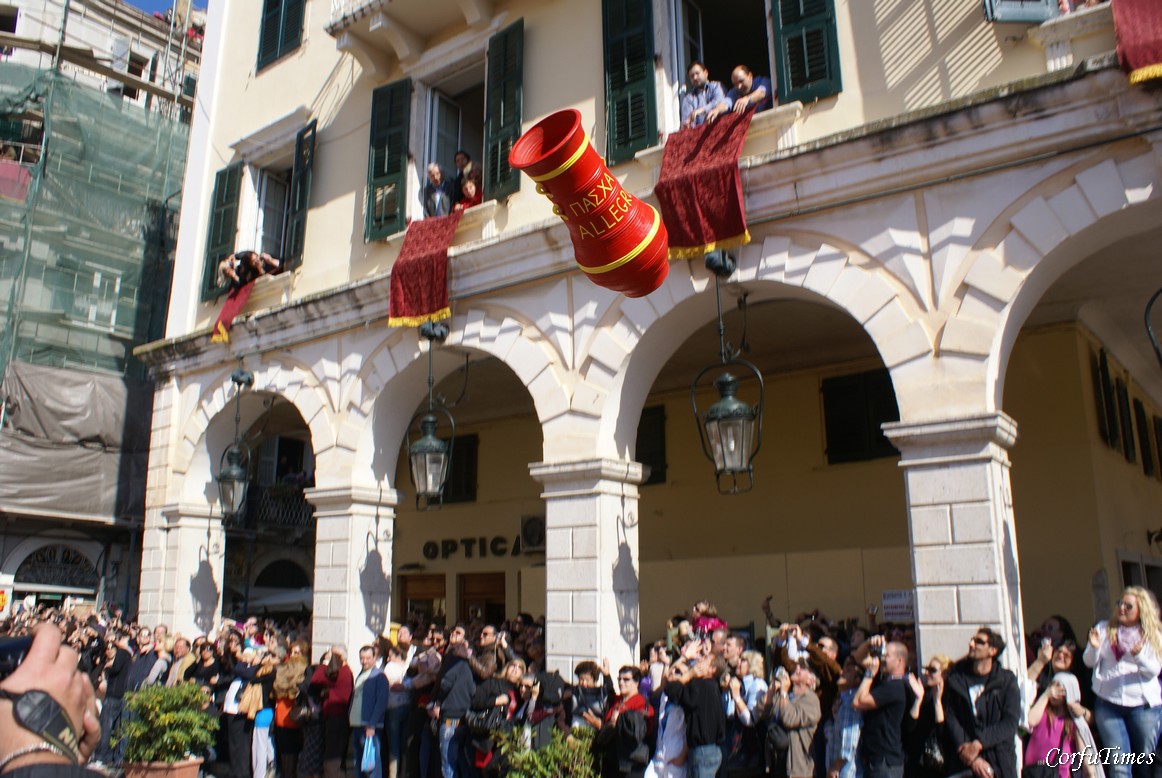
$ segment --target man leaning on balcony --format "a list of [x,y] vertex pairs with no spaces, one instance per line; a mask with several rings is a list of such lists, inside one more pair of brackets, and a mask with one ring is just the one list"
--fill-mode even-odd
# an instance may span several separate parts
[[712,122],[720,115],[730,110],[732,104],[726,97],[721,83],[709,80],[709,72],[701,62],[693,62],[688,71],[688,76],[691,86],[681,101],[681,119],[683,127],[699,126],[706,122]]

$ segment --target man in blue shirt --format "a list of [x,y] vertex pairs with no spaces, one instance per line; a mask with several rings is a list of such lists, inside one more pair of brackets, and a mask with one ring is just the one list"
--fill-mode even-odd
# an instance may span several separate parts
[[730,110],[731,104],[725,95],[721,83],[709,80],[708,71],[702,63],[696,61],[689,67],[688,75],[691,87],[683,97],[680,106],[682,127],[700,126],[707,121],[711,122],[720,115]]
[[733,71],[731,76],[733,86],[726,94],[726,98],[733,106],[732,110],[736,113],[741,113],[755,105],[756,112],[768,110],[773,107],[774,92],[770,79],[763,76],[755,76],[749,68],[744,65],[739,65]]

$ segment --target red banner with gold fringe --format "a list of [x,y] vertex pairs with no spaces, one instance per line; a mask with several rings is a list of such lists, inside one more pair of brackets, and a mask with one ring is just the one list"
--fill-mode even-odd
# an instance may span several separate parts
[[406,231],[400,253],[391,272],[388,326],[419,326],[427,321],[437,321],[450,317],[448,282],[448,251],[463,211],[457,210],[446,216],[429,218],[411,222]]
[[668,136],[664,150],[662,167],[655,191],[669,239],[669,257],[687,259],[701,256],[709,251],[744,245],[751,240],[746,226],[741,179],[738,162],[754,111],[747,111],[741,114],[727,113],[713,122],[682,130]]
[[1158,0],[1113,0],[1112,6],[1117,44],[1117,53],[1122,69],[1128,74],[1130,83],[1137,83],[1162,78],[1162,3]]

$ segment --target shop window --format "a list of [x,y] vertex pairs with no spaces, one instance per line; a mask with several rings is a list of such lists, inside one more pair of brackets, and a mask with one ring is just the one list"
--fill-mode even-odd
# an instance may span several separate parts
[[302,39],[305,0],[264,0],[260,24],[260,35],[258,47],[257,68],[261,69],[299,47]]
[[984,0],[985,18],[990,21],[1008,23],[1041,23],[1057,15],[1058,11],[1058,0]]
[[[446,619],[446,580],[444,574],[404,574],[398,576],[400,584],[400,596],[394,599],[401,621],[413,623],[424,623],[428,622],[443,623]],[[423,637],[417,634],[417,639]]]
[[1136,454],[1132,421],[1132,413],[1127,384],[1121,377],[1116,379],[1115,386],[1122,444],[1122,452],[1127,462],[1136,463]]
[[658,144],[655,88],[652,0],[603,0],[603,29],[604,35],[607,160],[611,165],[631,158],[636,152]]
[[1148,420],[1144,405],[1141,400],[1134,398],[1133,403],[1133,408],[1143,471],[1146,475],[1151,476],[1155,474],[1155,464]]
[[649,475],[641,485],[651,485],[665,483],[666,479],[665,422],[665,406],[660,405],[644,408],[639,421],[635,449],[637,461],[648,468]]
[[455,503],[472,502],[476,501],[478,453],[479,436],[475,434],[454,437],[451,467],[445,487],[443,499],[444,504]]
[[829,464],[863,461],[884,457],[896,456],[898,452],[882,432],[881,424],[899,420],[899,412],[888,370],[876,370],[857,374],[823,379],[822,388],[827,457]]

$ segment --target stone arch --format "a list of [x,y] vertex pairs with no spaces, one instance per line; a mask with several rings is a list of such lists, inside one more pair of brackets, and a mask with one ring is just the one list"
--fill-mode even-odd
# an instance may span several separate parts
[[[1023,324],[1054,281],[1097,250],[1162,223],[1162,178],[1155,152],[1127,154],[1123,148],[1096,162],[1075,166],[1064,175],[1056,174],[1019,198],[982,234],[970,263],[966,263],[956,296],[961,302],[944,326],[938,341],[938,353],[987,363],[982,411],[995,411],[1001,408],[1005,376],[1011,352]],[[1141,152],[1140,143],[1131,148]]]
[[[741,250],[738,269],[729,282],[745,284],[755,300],[788,297],[818,302],[845,311],[863,327],[892,375],[902,418],[919,401],[919,391],[910,394],[895,381],[898,368],[932,354],[932,333],[915,298],[878,265],[850,248],[840,249],[825,236],[806,233],[776,233]],[[666,283],[649,297],[623,300],[615,314],[615,322],[599,331],[581,368],[582,378],[601,387],[609,399],[601,413],[598,456],[628,457],[635,440],[637,422],[647,394],[664,362],[697,328],[714,319],[713,279],[699,261],[672,263]]]
[[66,533],[43,534],[31,536],[24,539],[11,550],[0,565],[0,574],[14,577],[21,564],[41,548],[54,545],[62,545],[72,548],[84,556],[95,569],[98,565],[103,551],[101,544],[78,533],[64,532]]
[[[413,408],[425,395],[427,375],[426,345],[422,347],[417,328],[395,329],[366,358],[344,407],[344,422],[335,444],[351,456],[349,468],[354,481],[368,485],[389,482],[396,469],[400,441],[404,438],[410,413],[399,413],[399,407]],[[543,337],[529,337],[529,332],[540,334],[537,324],[516,312],[517,303],[507,299],[508,305],[473,305],[457,313],[449,323],[449,336],[444,346],[466,348],[495,357],[511,369],[530,394],[541,424],[568,411],[570,398],[559,352]],[[441,347],[433,357],[433,375],[438,382],[461,366],[461,360]],[[396,412],[385,414],[376,429],[376,408],[386,403]]]
[[[181,495],[189,500],[201,483],[207,490],[211,488],[218,455],[232,441],[234,390],[229,371],[223,370],[207,382],[181,430],[173,466],[174,475],[186,485]],[[311,444],[318,463],[334,448],[334,405],[323,384],[308,366],[284,355],[250,368],[255,376],[254,385],[242,402],[242,424],[252,423],[259,413],[255,397],[272,393],[295,406],[311,433]],[[207,499],[212,503],[215,498],[207,492]]]

